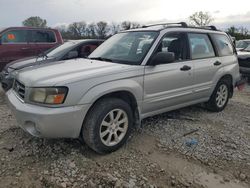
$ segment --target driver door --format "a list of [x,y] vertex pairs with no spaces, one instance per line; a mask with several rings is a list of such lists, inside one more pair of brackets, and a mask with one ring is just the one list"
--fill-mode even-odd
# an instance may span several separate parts
[[170,33],[165,35],[160,42],[157,49],[153,55],[159,52],[173,52],[175,55],[175,61],[171,63],[152,66],[149,65],[145,66],[144,85],[144,98],[142,111],[145,116],[162,112],[172,108],[173,109],[179,106],[189,102],[193,100],[192,93],[192,89],[194,82],[194,67],[192,61],[189,61],[189,51],[187,37],[186,33],[181,33],[178,32],[174,33]]

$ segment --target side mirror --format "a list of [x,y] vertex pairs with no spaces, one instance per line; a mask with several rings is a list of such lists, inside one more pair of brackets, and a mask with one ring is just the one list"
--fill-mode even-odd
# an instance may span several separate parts
[[76,51],[71,51],[67,54],[66,59],[78,58],[76,57],[78,57],[78,52]]
[[151,61],[150,65],[155,65],[164,64],[171,63],[175,61],[175,54],[171,52],[158,52],[158,53],[154,55]]

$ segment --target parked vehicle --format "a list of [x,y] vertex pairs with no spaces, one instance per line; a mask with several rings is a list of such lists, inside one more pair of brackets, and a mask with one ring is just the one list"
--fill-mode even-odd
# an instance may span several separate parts
[[239,67],[236,52],[228,35],[214,27],[198,28],[188,27],[186,23],[178,24],[167,24],[142,28],[118,33],[110,38],[101,45],[86,59],[70,60],[56,64],[48,65],[37,69],[27,70],[21,70],[17,76],[12,89],[7,92],[7,98],[19,124],[23,129],[32,135],[40,137],[61,138],[75,138],[82,137],[90,148],[99,153],[106,153],[115,151],[125,143],[129,136],[133,127],[138,126],[143,118],[172,110],[199,103],[205,103],[208,109],[215,112],[223,111],[233,94],[234,89],[240,79]]
[[242,50],[237,53],[238,54],[238,58],[240,69],[240,73],[243,75],[248,77],[248,80],[250,80],[250,44],[248,47]]
[[250,44],[250,39],[246,39],[244,40],[240,40],[236,42],[236,47],[237,51],[239,51],[243,50],[249,46]]
[[36,56],[41,53],[51,48],[59,45],[63,43],[61,35],[59,31],[55,29],[49,29],[26,27],[11,27],[4,29],[0,30],[0,72],[6,64],[12,61],[23,58],[32,56]]
[[104,40],[94,39],[86,39],[84,40],[74,40],[66,42],[63,44],[58,46],[51,49],[46,52],[40,54],[36,57],[32,57],[14,61],[6,65],[2,72],[0,74],[0,80],[2,83],[2,88],[6,91],[10,89],[12,87],[15,73],[15,71],[23,69],[27,67],[42,66],[46,66],[47,63],[51,63],[57,61],[66,60],[76,58],[85,58],[97,48]]

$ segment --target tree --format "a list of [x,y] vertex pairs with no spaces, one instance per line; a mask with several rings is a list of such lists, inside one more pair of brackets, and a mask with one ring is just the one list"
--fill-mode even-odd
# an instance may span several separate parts
[[240,33],[244,36],[247,36],[249,32],[249,31],[245,26],[244,28],[243,26],[239,28]]
[[199,11],[201,12],[196,12],[189,17],[190,24],[196,26],[206,26],[210,24],[213,20],[212,16],[207,12],[205,12]]
[[68,26],[66,25],[59,25],[54,28],[60,31],[58,32],[62,33],[61,34],[64,40],[65,39],[71,39],[76,37],[72,35],[73,34],[68,31]]
[[131,27],[131,22],[129,21],[123,21],[121,24],[122,31],[123,30],[129,30]]
[[134,29],[142,27],[141,26],[139,23],[135,22],[131,22],[131,23],[130,29]]
[[109,30],[107,22],[101,21],[97,23],[96,26],[96,32],[98,37],[102,39],[106,38],[107,34]]
[[121,26],[122,30],[126,30],[139,28],[142,26],[140,24],[136,22],[124,21],[121,23]]
[[96,27],[95,23],[91,23],[87,26],[86,31],[86,36],[89,38],[96,38]]
[[238,33],[238,29],[234,26],[231,26],[231,27],[227,29],[227,33],[231,35],[231,36],[235,36],[236,33]]
[[250,38],[249,32],[248,29],[242,26],[242,27],[237,28],[234,26],[232,26],[226,30],[227,33],[236,38],[236,40],[239,40],[246,39]]
[[119,32],[120,30],[120,25],[113,22],[112,23],[110,27],[111,33],[111,35],[113,35]]
[[75,22],[69,25],[68,32],[77,39],[82,38],[86,35],[86,24],[83,20],[82,22]]
[[34,17],[30,17],[25,20],[22,22],[23,26],[33,27],[46,28],[47,26],[47,22],[46,20],[39,17],[40,16],[36,16]]

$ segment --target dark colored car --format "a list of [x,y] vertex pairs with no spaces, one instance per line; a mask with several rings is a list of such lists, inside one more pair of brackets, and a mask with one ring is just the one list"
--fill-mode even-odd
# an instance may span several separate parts
[[28,67],[38,66],[38,65],[42,66],[45,64],[57,61],[70,59],[77,58],[84,58],[86,57],[96,49],[104,40],[92,39],[86,39],[84,40],[74,40],[66,42],[63,44],[59,46],[49,50],[35,57],[32,57],[19,60],[10,63],[6,65],[0,75],[0,79],[2,83],[2,88],[6,91],[10,89],[12,87],[13,83],[14,72]]
[[59,31],[55,29],[40,28],[24,27],[9,27],[11,28],[0,29],[0,72],[7,63],[23,58],[37,55],[49,49],[59,45],[63,43],[62,37]]
[[243,49],[240,51],[238,51],[238,58],[240,69],[241,74],[248,77],[248,80],[250,80],[250,44],[247,48]]

